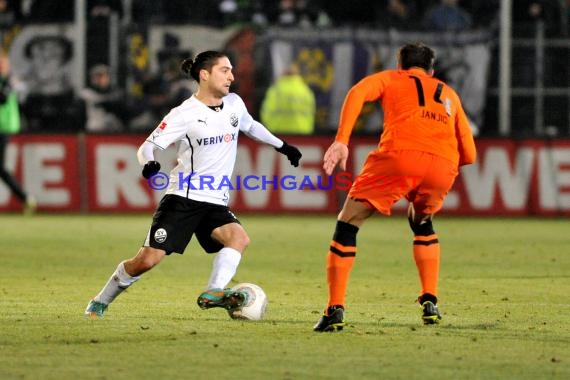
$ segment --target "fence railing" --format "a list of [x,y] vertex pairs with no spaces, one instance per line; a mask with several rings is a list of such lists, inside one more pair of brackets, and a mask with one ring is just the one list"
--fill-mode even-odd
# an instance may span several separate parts
[[[513,38],[511,47],[512,57],[512,72],[510,93],[512,106],[509,137],[545,137],[566,136],[570,134],[570,39],[545,37],[545,25],[540,21],[535,24],[535,33],[533,38]],[[485,127],[490,134],[496,134],[494,128],[497,123],[499,110],[497,106],[499,94],[497,71],[492,65],[490,72],[489,85],[486,102],[487,108],[485,123]],[[496,49],[493,54],[494,59],[499,55]]]

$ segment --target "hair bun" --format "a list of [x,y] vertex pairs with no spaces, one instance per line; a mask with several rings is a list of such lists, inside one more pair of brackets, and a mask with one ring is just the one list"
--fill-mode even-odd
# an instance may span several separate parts
[[194,63],[192,59],[191,58],[187,58],[185,59],[184,59],[181,65],[181,69],[185,74],[189,74]]

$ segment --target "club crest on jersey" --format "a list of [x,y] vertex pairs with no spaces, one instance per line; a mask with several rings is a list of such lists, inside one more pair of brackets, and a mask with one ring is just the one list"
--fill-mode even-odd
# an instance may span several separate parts
[[167,238],[167,233],[165,229],[164,228],[161,228],[157,229],[154,235],[154,240],[158,243],[163,243]]
[[451,116],[451,100],[449,98],[445,98],[443,101],[443,104],[445,108],[446,114],[449,116]]
[[230,116],[230,123],[234,128],[238,126],[238,118],[235,113],[232,113]]

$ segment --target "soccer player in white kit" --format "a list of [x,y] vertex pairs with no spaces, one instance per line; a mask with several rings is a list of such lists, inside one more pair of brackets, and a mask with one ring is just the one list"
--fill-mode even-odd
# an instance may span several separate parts
[[[202,309],[221,307],[229,310],[240,307],[246,302],[247,294],[225,288],[236,273],[242,255],[250,240],[246,232],[227,205],[229,199],[227,179],[231,177],[236,157],[239,131],[256,140],[270,145],[287,157],[293,166],[298,166],[301,155],[300,151],[272,134],[249,114],[242,99],[236,93],[230,93],[230,87],[234,79],[231,62],[226,54],[215,51],[204,51],[194,58],[183,60],[181,69],[198,83],[198,91],[180,105],[171,110],[138,150],[137,157],[143,167],[142,174],[147,179],[160,171],[160,164],[154,159],[154,149],[163,150],[174,143],[177,149],[178,165],[171,171],[169,185],[154,214],[152,223],[144,244],[133,258],[121,262],[102,289],[88,304],[84,314],[93,317],[102,317],[108,306],[119,294],[139,279],[141,275],[155,266],[166,256],[174,252],[182,255],[193,234],[207,253],[215,253],[211,274],[204,292],[199,295],[197,302]],[[208,178],[208,183],[203,182],[203,178]]]

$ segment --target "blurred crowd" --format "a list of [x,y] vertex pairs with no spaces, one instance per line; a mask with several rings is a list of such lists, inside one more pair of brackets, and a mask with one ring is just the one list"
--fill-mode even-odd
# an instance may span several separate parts
[[[262,26],[307,27],[339,27],[344,26],[393,27],[409,29],[456,29],[492,26],[497,20],[500,0],[351,0],[350,3],[339,1],[315,0],[167,0],[158,1],[136,0],[86,0],[87,18],[107,17],[114,12],[119,18],[138,24],[153,23],[188,23],[215,26],[226,26],[237,23]],[[16,23],[72,22],[75,15],[74,7],[75,0],[0,0],[0,25],[4,26]],[[570,0],[518,0],[512,2],[515,22],[524,24],[543,18],[553,34],[568,35],[568,21],[570,17]]]
[[[319,28],[360,27],[407,30],[456,31],[481,28],[495,31],[499,23],[500,0],[353,0],[349,2],[318,0],[168,0],[157,1],[136,0],[86,0],[86,17],[88,21],[88,36],[86,87],[78,93],[73,91],[67,74],[62,69],[69,58],[71,47],[66,39],[38,38],[26,48],[26,57],[34,64],[41,66],[41,70],[31,70],[26,79],[33,92],[23,90],[25,97],[21,107],[28,131],[43,131],[48,124],[51,130],[101,132],[116,132],[145,130],[170,109],[192,93],[193,83],[181,76],[178,66],[182,56],[161,57],[158,71],[144,78],[141,87],[143,95],[138,101],[130,102],[125,90],[125,83],[120,83],[117,70],[110,66],[108,57],[101,57],[93,47],[110,40],[103,25],[111,17],[115,17],[124,28],[153,24],[188,24],[224,27],[236,25],[245,25],[261,28],[276,26],[287,28]],[[32,24],[73,22],[75,15],[74,0],[0,0],[0,28],[5,46],[14,26]],[[570,16],[570,0],[513,0],[514,35],[522,37],[533,35],[537,21],[542,21],[547,37],[568,38],[568,27]],[[48,77],[60,87],[55,88],[46,81]],[[53,81],[56,76],[61,80]]]

